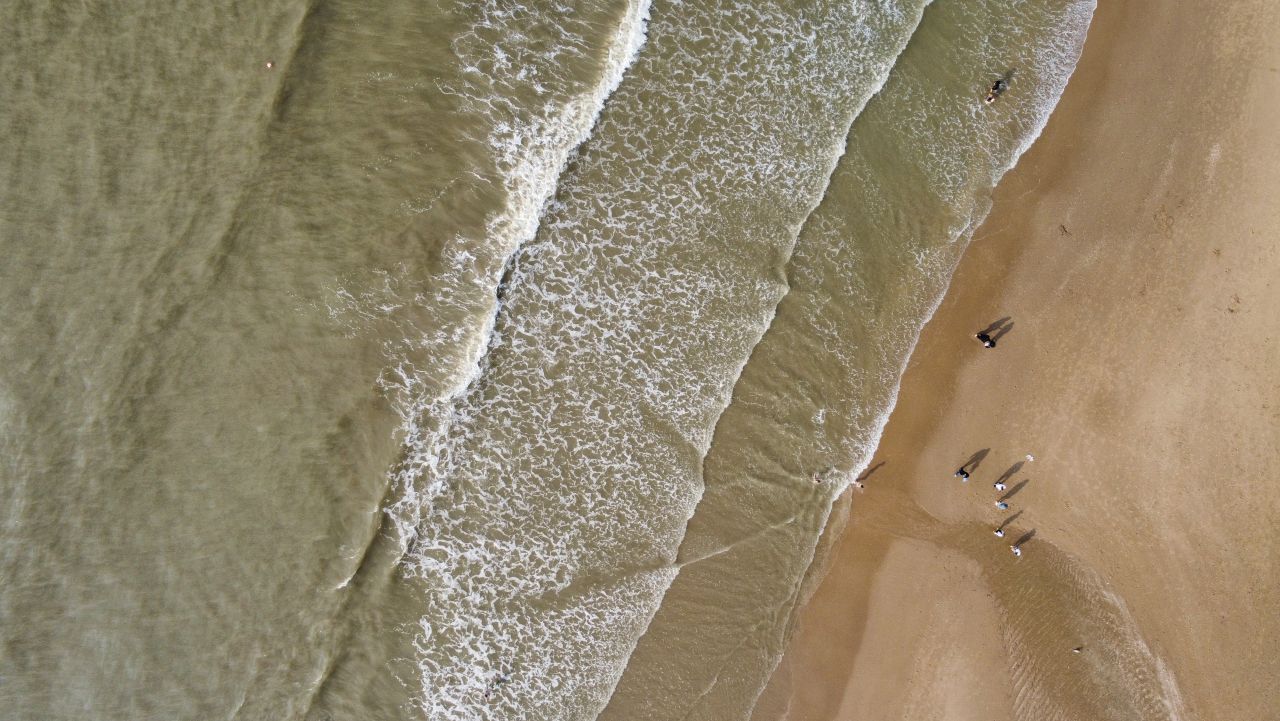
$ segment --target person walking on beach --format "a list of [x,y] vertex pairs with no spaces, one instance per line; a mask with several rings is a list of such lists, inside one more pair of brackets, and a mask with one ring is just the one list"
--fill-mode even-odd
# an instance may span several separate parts
[[1003,481],[999,481],[993,484],[993,488],[997,491],[1003,491],[1006,489],[1006,485]]
[[967,471],[965,467],[962,467],[955,472],[954,477],[957,477],[961,478],[962,482],[967,482],[970,476],[969,472]]
[[1020,557],[1022,554],[1021,547],[1015,544],[1010,546],[1012,554],[1016,557]]
[[996,343],[992,336],[985,332],[978,332],[975,337],[982,343],[982,345],[986,348],[990,349],[995,347]]
[[1007,510],[1009,507],[1008,503],[1004,501],[996,501],[995,504],[996,508],[1003,510]]
[[998,538],[1003,538],[1005,534],[1003,528],[997,527],[994,531],[994,535]]

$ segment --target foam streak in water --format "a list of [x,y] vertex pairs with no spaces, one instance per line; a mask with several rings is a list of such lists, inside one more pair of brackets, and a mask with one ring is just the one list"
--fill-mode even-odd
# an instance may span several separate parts
[[786,291],[785,266],[800,226],[821,197],[851,119],[879,85],[913,25],[897,7],[886,3],[705,3],[672,5],[652,21],[650,42],[609,105],[542,224],[537,240],[522,247],[511,266],[483,371],[456,405],[423,464],[429,499],[403,567],[429,598],[416,638],[423,713],[432,718],[590,718],[600,709],[674,572],[675,549],[701,489],[700,465],[714,426],[738,375]]
[[[386,510],[404,544],[411,540],[427,501],[438,489],[420,487],[424,477],[439,477],[436,449],[452,427],[454,404],[480,376],[483,356],[490,343],[499,307],[496,291],[505,267],[516,250],[535,236],[540,216],[573,152],[590,134],[609,96],[615,91],[645,41],[650,1],[637,0],[629,3],[605,53],[602,76],[591,91],[574,97],[561,106],[546,103],[529,114],[510,110],[509,100],[491,111],[507,119],[497,124],[487,143],[496,155],[508,201],[505,211],[488,221],[485,234],[501,262],[493,264],[485,281],[490,290],[490,305],[480,324],[442,339],[438,334],[417,341],[424,345],[453,345],[463,348],[463,361],[442,394],[423,382],[423,374],[408,360],[399,360],[384,378],[384,385],[396,399],[409,456],[392,474],[392,502]],[[551,67],[559,60],[556,52],[536,56],[543,49],[513,28],[529,10],[489,0],[478,9],[482,18],[471,34],[455,42],[455,51],[478,81],[469,89],[447,89],[465,94],[472,106],[493,102],[496,96],[484,94],[492,84],[511,84],[541,89],[536,69]],[[517,61],[523,66],[512,80],[512,67]]]

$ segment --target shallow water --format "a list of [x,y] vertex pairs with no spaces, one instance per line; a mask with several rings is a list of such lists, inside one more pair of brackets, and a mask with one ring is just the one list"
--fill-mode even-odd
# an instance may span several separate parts
[[[0,369],[0,716],[11,718],[674,718],[743,718],[774,665],[799,582],[834,497],[870,456],[915,336],[937,301],[995,182],[1040,131],[1076,60],[1093,3],[1043,0],[1013,4],[644,2],[397,2],[188,6],[14,6],[0,54],[3,166]],[[1012,70],[1009,93],[984,107],[984,86]]]

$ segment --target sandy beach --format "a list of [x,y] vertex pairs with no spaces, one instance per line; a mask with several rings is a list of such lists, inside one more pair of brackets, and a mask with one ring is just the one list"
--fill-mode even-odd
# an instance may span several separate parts
[[[950,292],[924,332],[907,370],[898,403],[861,491],[846,497],[848,521],[827,539],[823,576],[799,616],[787,654],[756,708],[755,721],[849,719],[1196,719],[1202,721],[1273,718],[1280,710],[1280,565],[1280,489],[1274,468],[1280,457],[1280,287],[1280,137],[1275,133],[1280,60],[1276,12],[1259,3],[1234,4],[1209,14],[1190,3],[1104,2],[1098,8],[1080,64],[1044,134],[998,188],[993,210],[957,269]],[[1008,327],[994,350],[983,349],[973,334],[1001,318]],[[967,484],[951,474],[972,458]]]

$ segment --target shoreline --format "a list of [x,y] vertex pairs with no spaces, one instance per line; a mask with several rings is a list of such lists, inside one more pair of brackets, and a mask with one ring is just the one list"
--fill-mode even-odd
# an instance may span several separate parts
[[[1267,481],[1268,465],[1279,459],[1275,381],[1277,292],[1269,281],[1280,265],[1272,243],[1280,218],[1267,201],[1280,186],[1279,149],[1266,120],[1275,109],[1277,46],[1266,35],[1276,16],[1259,3],[1206,17],[1184,3],[1165,15],[1155,3],[1099,4],[1076,72],[1042,135],[995,190],[993,207],[962,259],[942,303],[920,336],[861,494],[843,496],[833,518],[848,510],[848,524],[823,538],[825,575],[814,584],[783,660],[756,707],[753,719],[1022,718],[1054,713],[1064,718],[1261,718],[1280,701],[1268,687],[1280,664],[1266,649],[1280,634],[1265,609],[1280,606],[1280,574],[1265,550],[1276,545],[1280,495]],[[1006,315],[1013,327],[993,352],[980,348],[972,333]],[[1014,494],[1004,516],[991,506],[995,478],[1022,462],[1007,482]],[[950,476],[956,466],[981,449],[990,449],[966,485]],[[1022,559],[1013,558],[1006,541],[1030,534]],[[1015,513],[1005,539],[994,539],[991,528]]]

